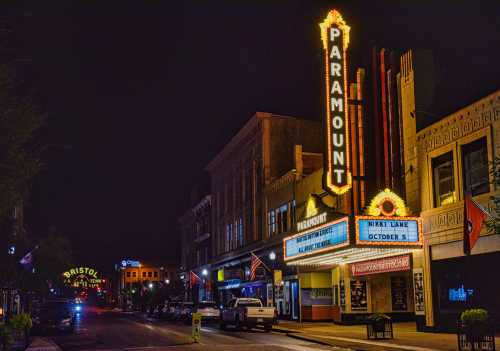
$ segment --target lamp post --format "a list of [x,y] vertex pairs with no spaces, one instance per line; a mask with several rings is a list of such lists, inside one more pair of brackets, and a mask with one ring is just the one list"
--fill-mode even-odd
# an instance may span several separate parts
[[273,251],[272,250],[269,254],[269,259],[271,260],[272,264],[272,303],[273,307],[276,307],[275,298],[275,267],[276,253]]

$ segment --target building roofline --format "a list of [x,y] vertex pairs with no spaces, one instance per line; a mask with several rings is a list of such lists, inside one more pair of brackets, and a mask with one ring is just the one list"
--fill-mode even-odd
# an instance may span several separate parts
[[235,135],[231,138],[229,142],[225,144],[221,151],[212,159],[204,169],[206,171],[210,172],[214,170],[235,148],[257,125],[259,120],[271,118],[280,118],[307,121],[305,122],[319,123],[318,121],[314,121],[302,118],[271,113],[272,112],[262,112],[258,111],[253,115]]
[[443,116],[439,119],[435,121],[427,126],[417,131],[416,135],[424,135],[430,132],[438,126],[443,123],[454,118],[456,118],[466,113],[475,106],[484,104],[486,101],[490,100],[495,97],[500,98],[500,89],[498,89],[493,92],[485,96],[474,101],[467,105],[463,106],[455,111]]

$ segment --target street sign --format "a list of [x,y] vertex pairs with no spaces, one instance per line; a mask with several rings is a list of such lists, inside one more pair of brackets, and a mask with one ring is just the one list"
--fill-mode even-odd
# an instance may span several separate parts
[[192,316],[192,338],[194,343],[198,343],[200,342],[201,332],[201,320],[202,316],[201,313],[193,313]]

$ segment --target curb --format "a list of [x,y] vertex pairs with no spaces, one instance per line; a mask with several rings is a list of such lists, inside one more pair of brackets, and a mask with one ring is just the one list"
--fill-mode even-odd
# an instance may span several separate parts
[[297,332],[286,332],[286,336],[296,339],[304,341],[314,342],[315,343],[326,346],[336,346],[336,345],[313,338],[301,335]]

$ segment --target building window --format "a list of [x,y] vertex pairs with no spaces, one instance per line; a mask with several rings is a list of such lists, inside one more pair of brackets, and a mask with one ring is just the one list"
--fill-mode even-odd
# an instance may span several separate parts
[[142,277],[145,278],[146,276],[146,272],[142,272]]
[[128,272],[127,270],[126,275],[128,278],[131,276],[131,272],[129,271]]
[[290,202],[290,217],[291,225],[292,229],[295,225],[296,223],[296,203],[295,199]]
[[488,153],[487,149],[486,138],[484,137],[462,146],[462,157],[463,179],[463,187],[464,195],[469,194],[473,196],[489,192],[490,189],[489,182]]
[[283,204],[285,205],[280,206],[279,211],[279,216],[280,220],[279,229],[278,229],[280,233],[285,232],[286,232],[289,230],[288,211],[288,204]]
[[432,158],[432,163],[434,187],[434,201],[435,207],[437,207],[452,203],[456,201],[454,178],[453,155],[451,151],[433,159]]
[[157,278],[158,278],[158,271],[154,271],[154,277]]
[[242,217],[240,217],[237,222],[238,230],[238,245],[239,247],[243,247],[244,243],[243,225]]
[[200,250],[198,249],[196,249],[196,265],[199,266],[200,264],[201,259],[200,256]]
[[274,210],[274,209],[268,212],[268,226],[269,236],[271,236],[275,234],[276,232],[276,214]]
[[132,277],[136,278],[134,277],[136,277],[136,273],[134,270],[132,273]]
[[148,273],[148,277],[152,277],[152,271],[149,271]]
[[228,223],[226,226],[226,235],[224,249],[225,247],[225,252],[229,252],[230,250],[230,243],[231,239],[230,226]]

